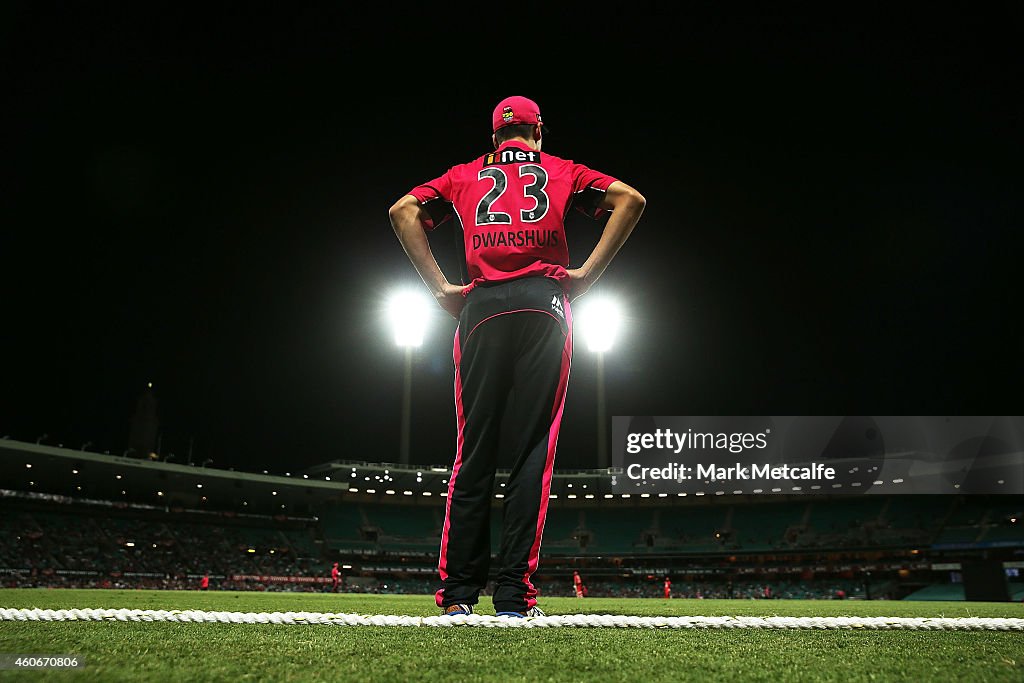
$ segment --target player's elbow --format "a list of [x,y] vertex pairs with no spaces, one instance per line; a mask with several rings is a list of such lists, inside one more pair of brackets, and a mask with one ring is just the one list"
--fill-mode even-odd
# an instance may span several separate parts
[[622,182],[616,182],[609,189],[609,203],[614,211],[625,211],[641,213],[646,205],[646,200],[644,196],[634,188]]
[[389,216],[393,224],[401,220],[402,217],[417,212],[417,203],[414,197],[408,195],[404,195],[389,208]]
[[630,207],[641,213],[646,206],[646,198],[639,192],[633,188],[629,187],[625,195],[625,200]]
[[399,219],[403,212],[404,208],[404,198],[395,202],[389,209],[389,217],[392,223]]

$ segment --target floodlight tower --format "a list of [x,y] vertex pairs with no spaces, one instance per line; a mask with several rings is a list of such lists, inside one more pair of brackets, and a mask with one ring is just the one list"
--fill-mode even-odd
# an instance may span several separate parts
[[424,295],[414,291],[405,291],[393,295],[388,306],[388,316],[393,332],[396,344],[404,350],[404,375],[401,424],[400,459],[401,464],[410,464],[411,387],[412,379],[412,359],[413,349],[422,345],[431,309],[431,304]]
[[583,303],[577,316],[577,326],[588,349],[596,354],[597,376],[598,468],[606,468],[610,466],[608,455],[607,438],[607,425],[604,368],[604,354],[610,351],[615,342],[621,322],[620,310],[615,302],[607,298],[596,297],[592,299],[588,298]]

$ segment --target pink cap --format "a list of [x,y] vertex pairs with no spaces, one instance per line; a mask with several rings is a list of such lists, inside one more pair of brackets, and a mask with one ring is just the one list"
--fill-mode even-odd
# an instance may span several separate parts
[[530,99],[520,96],[512,96],[501,101],[494,110],[492,117],[493,132],[505,126],[521,124],[535,124],[542,123],[538,105]]

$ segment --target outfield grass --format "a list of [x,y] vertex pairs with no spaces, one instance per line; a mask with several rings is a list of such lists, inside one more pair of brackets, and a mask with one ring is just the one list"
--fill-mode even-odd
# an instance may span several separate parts
[[[794,681],[1024,681],[1024,634],[987,632],[676,630],[407,628],[98,622],[0,623],[0,653],[71,654],[86,657],[86,669],[74,672],[0,672],[0,680],[149,681],[502,681]],[[432,596],[400,596],[207,592],[0,589],[0,607],[186,609],[245,611],[304,611],[434,615]],[[548,613],[604,613],[645,615],[928,616],[1024,616],[1021,604],[908,602],[590,599],[552,598],[542,602]],[[492,613],[485,602],[480,613]]]

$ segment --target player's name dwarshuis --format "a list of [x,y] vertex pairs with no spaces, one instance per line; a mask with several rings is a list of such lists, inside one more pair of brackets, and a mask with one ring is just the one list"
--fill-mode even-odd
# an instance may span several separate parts
[[505,230],[482,232],[471,235],[472,250],[477,250],[481,248],[502,247],[540,247],[555,246],[559,243],[558,232],[553,230],[522,229],[520,230]]
[[673,480],[677,481],[700,480],[720,481],[763,480],[784,482],[794,480],[833,480],[836,476],[835,469],[821,463],[814,462],[800,465],[773,465],[768,463],[750,464],[737,463],[731,466],[709,463],[696,463],[690,464],[672,463],[659,467],[646,467],[637,463],[630,464],[626,469],[627,478],[638,480]]

